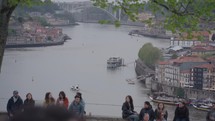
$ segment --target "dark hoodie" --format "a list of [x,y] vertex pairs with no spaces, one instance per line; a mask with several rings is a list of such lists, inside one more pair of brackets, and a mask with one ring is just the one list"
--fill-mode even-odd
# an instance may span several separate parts
[[18,112],[21,112],[23,107],[23,100],[19,97],[17,97],[17,101],[15,103],[12,96],[8,101],[7,106],[7,110],[9,116],[9,114],[13,114],[13,115]]
[[134,108],[130,106],[129,105],[127,102],[124,102],[122,108],[122,118],[125,119],[131,115],[134,114]]
[[174,120],[172,121],[176,121],[177,119],[182,120],[184,119],[185,121],[189,121],[189,111],[187,107],[185,106],[183,107],[177,107],[175,111],[175,113]]
[[150,116],[149,121],[154,121],[154,119],[155,115],[151,105],[150,104],[148,108],[142,108],[142,109],[139,114],[139,119],[142,120],[143,120],[144,115],[145,113],[149,114],[149,118]]

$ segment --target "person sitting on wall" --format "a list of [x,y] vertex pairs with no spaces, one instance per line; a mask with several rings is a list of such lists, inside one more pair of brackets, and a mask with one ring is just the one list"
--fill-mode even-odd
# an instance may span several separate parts
[[10,119],[17,113],[21,112],[23,109],[23,101],[19,95],[17,90],[15,90],[14,92],[13,90],[13,95],[8,101],[7,106],[7,110],[9,118]]
[[84,108],[82,104],[80,102],[81,98],[80,100],[80,96],[76,95],[74,101],[70,104],[69,109],[69,111],[73,113],[75,115],[76,119],[81,120],[83,119],[84,113]]

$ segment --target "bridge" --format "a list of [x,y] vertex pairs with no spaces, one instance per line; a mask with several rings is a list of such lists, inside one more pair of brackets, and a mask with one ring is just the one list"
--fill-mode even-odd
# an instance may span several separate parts
[[86,1],[84,2],[57,2],[58,6],[62,9],[66,11],[74,14],[76,13],[80,13],[87,9],[92,8],[96,9],[97,11],[101,11],[105,13],[111,18],[113,19],[111,20],[116,20],[121,21],[122,12],[121,9],[119,9],[115,11],[111,5],[109,6],[105,9],[104,9],[97,7],[93,6],[93,5],[90,1]]

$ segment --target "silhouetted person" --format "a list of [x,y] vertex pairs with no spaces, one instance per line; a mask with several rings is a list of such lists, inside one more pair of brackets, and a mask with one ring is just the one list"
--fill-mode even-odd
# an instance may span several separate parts
[[126,95],[125,101],[122,106],[122,118],[124,119],[128,119],[130,121],[138,121],[139,119],[138,115],[134,110],[133,100],[131,96],[129,94],[127,97]]
[[154,112],[151,105],[147,100],[144,104],[144,106],[141,110],[139,114],[139,119],[142,120],[143,120],[144,114],[148,114],[149,116],[149,121],[154,121],[154,116],[155,118],[154,113]]
[[20,96],[19,97],[18,91],[14,90],[16,91],[13,91],[13,95],[8,101],[7,105],[7,109],[8,115],[10,119],[17,113],[21,112],[23,108],[23,101]]
[[180,102],[175,111],[175,113],[174,120],[172,121],[189,121],[189,111],[187,107],[186,106],[185,102]]
[[215,121],[215,105],[214,103],[211,109],[207,114],[206,119],[206,121]]
[[35,107],[31,108],[27,111],[25,111],[15,115],[13,119],[10,121],[75,121],[72,114],[68,112],[68,110],[63,107],[55,106],[50,106],[46,108],[39,107]]

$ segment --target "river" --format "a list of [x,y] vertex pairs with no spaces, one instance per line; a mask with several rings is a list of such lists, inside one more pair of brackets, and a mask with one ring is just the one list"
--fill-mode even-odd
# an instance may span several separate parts
[[[139,50],[145,43],[150,42],[155,46],[161,48],[169,46],[169,40],[163,40],[144,37],[133,36],[129,36],[128,32],[133,29],[137,29],[139,27],[123,26],[116,28],[111,25],[90,24],[82,23],[79,26],[63,27],[63,31],[73,39],[67,41],[64,45],[59,46],[35,48],[15,49],[6,49],[2,69],[0,76],[0,111],[5,111],[7,101],[12,95],[12,90],[18,90],[22,98],[25,98],[25,94],[29,92],[33,93],[33,98],[40,102],[44,99],[45,93],[50,91],[56,99],[60,90],[65,91],[71,103],[76,92],[70,91],[70,87],[78,84],[81,92],[86,103],[86,109],[87,115],[90,111],[92,115],[96,115],[121,117],[121,106],[125,99],[125,95],[131,95],[133,98],[136,112],[139,112],[145,101],[149,101],[147,94],[150,90],[146,88],[142,83],[138,82],[134,85],[130,85],[124,80],[135,77],[134,62],[138,57],[137,55]],[[106,62],[108,58],[114,56],[118,56],[123,58],[128,65],[114,70],[108,70],[106,67]],[[205,113],[200,112],[190,108],[190,117],[195,120],[205,119]],[[167,106],[169,113],[169,119],[172,120],[175,107],[173,106]],[[156,104],[152,106],[156,109]]]

